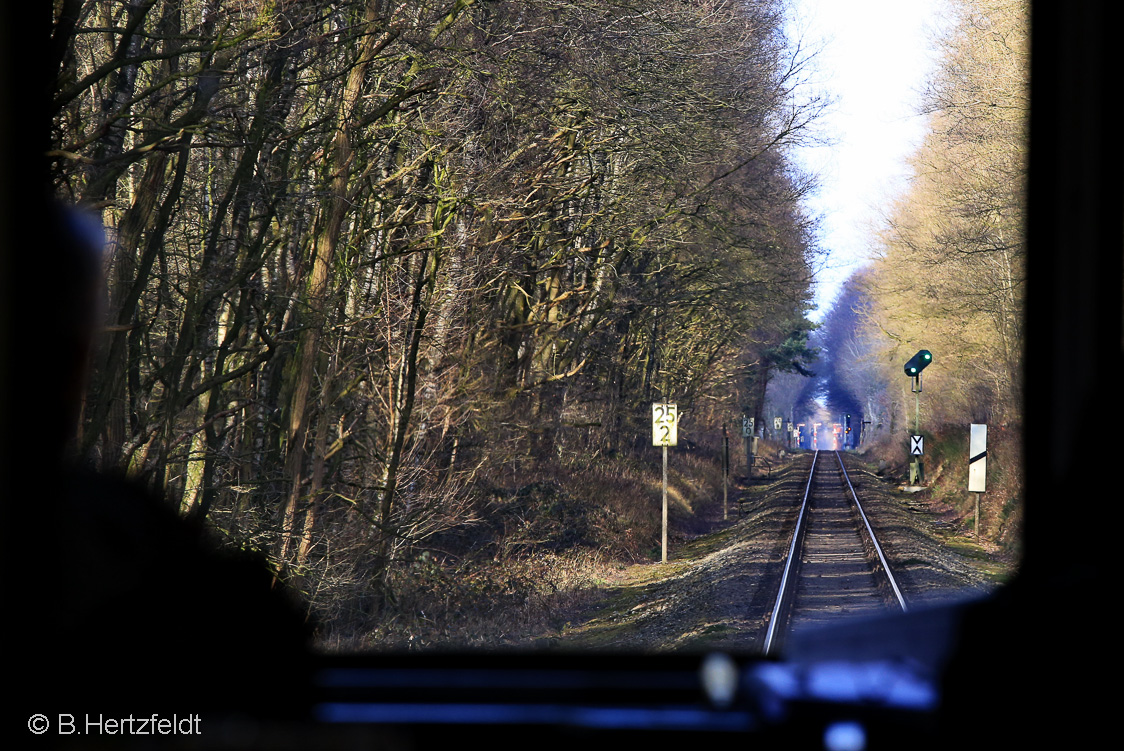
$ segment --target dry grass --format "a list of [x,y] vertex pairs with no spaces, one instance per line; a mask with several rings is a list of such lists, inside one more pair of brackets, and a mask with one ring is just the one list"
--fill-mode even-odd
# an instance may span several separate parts
[[[981,496],[981,535],[985,546],[1009,559],[1017,559],[1022,545],[1023,493],[1022,435],[1020,425],[991,426],[988,433],[987,492]],[[968,425],[945,425],[931,432],[927,431],[925,464],[926,480],[933,498],[947,504],[956,511],[956,523],[965,534],[974,530],[975,500],[967,491],[968,455]],[[870,446],[863,451],[865,460],[883,465],[883,475],[905,483],[908,475],[908,460],[904,436],[897,440],[884,440]]]
[[[319,636],[319,648],[329,651],[536,647],[548,645],[590,601],[593,595],[628,564],[658,560],[660,553],[660,462],[658,448],[636,455],[623,455],[586,464],[578,459],[550,462],[500,478],[482,481],[477,490],[476,524],[429,540],[427,547],[414,549],[386,578],[386,596],[374,604],[364,580],[374,572],[342,572],[333,580],[325,572],[318,611],[324,624]],[[669,457],[669,545],[679,545],[711,529],[715,515],[721,517],[721,477],[718,453],[701,446],[686,446]]]
[[424,554],[392,582],[395,594],[393,601],[361,630],[334,630],[321,635],[321,648],[331,651],[432,649],[437,648],[465,648],[530,647],[559,628],[573,611],[585,605],[587,595],[599,584],[611,565],[595,552],[582,551],[562,555],[546,554],[496,561],[470,560],[456,564],[444,563]]

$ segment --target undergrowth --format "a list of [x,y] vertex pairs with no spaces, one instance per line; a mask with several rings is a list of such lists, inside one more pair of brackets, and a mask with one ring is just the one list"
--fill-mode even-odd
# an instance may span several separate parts
[[[1023,471],[1020,425],[989,426],[987,443],[986,490],[981,496],[980,533],[984,543],[1011,560],[1017,559],[1021,552],[1023,509]],[[955,509],[959,528],[966,533],[975,529],[975,499],[967,490],[969,439],[969,425],[942,425],[933,430],[922,430],[925,440],[925,477],[931,497]],[[881,475],[905,485],[908,480],[908,437],[902,436],[895,440],[885,440],[867,447],[863,452],[867,459],[879,463]]]
[[[341,573],[334,591],[314,595],[320,621],[319,648],[330,651],[519,647],[546,647],[572,616],[588,603],[594,592],[628,564],[659,560],[661,529],[661,470],[659,449],[624,454],[589,463],[578,457],[547,461],[519,471],[480,479],[474,491],[474,522],[435,537],[410,549],[383,579],[381,598],[371,599],[363,572]],[[675,547],[709,529],[714,517],[721,518],[722,484],[717,448],[686,443],[669,454],[669,545]]]

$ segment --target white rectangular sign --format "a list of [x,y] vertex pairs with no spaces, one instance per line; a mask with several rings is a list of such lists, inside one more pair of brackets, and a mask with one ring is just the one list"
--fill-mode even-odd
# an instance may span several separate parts
[[923,436],[919,435],[910,435],[910,454],[914,456],[922,456],[924,453]]
[[755,418],[743,416],[742,423],[742,433],[743,437],[749,437],[753,435],[754,429],[754,422]]
[[971,424],[970,433],[969,465],[968,476],[968,492],[985,492],[986,486],[987,424]]
[[652,412],[653,446],[677,446],[677,407],[675,403],[653,403]]
[[782,428],[783,417],[774,417],[774,429],[779,432]]

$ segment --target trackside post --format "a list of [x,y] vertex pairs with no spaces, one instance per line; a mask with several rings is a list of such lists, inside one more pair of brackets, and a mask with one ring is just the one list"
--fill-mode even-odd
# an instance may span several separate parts
[[922,371],[932,362],[933,356],[929,350],[921,349],[904,366],[905,374],[912,379],[912,390],[915,395],[915,433],[911,436],[910,451],[911,456],[910,465],[910,486],[917,486],[924,483],[923,444],[919,429],[920,417],[920,394],[922,390]]
[[986,491],[987,424],[970,424],[968,491],[975,496],[975,536],[978,542],[980,538],[980,494]]
[[662,446],[662,526],[661,549],[661,562],[666,563],[667,559],[667,538],[668,516],[667,493],[667,476],[668,446],[677,446],[677,433],[678,411],[675,403],[664,402],[652,404],[652,433],[653,446]]

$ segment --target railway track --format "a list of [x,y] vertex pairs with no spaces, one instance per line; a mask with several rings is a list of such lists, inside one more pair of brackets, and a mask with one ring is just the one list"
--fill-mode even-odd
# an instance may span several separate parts
[[891,609],[906,611],[907,605],[880,544],[851,482],[839,451],[815,451],[795,528],[787,552],[784,569],[774,605],[768,620],[763,645],[764,654],[775,654],[787,634],[799,629],[821,625],[836,618],[882,612]]

